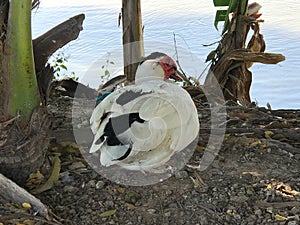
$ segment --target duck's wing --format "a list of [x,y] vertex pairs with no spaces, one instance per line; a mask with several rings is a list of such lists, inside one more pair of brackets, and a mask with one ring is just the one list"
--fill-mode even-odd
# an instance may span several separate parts
[[91,118],[92,129],[95,135],[95,138],[92,146],[90,152],[101,150],[101,163],[107,166],[121,162],[132,165],[129,167],[139,168],[142,166],[150,166],[167,161],[175,152],[183,149],[195,139],[198,133],[199,127],[197,112],[193,102],[187,92],[175,84],[151,82],[146,84],[124,88],[123,90],[112,94],[97,106]]
[[94,139],[89,151],[92,153],[101,150],[101,163],[104,165],[110,165],[115,164],[117,160],[121,160],[126,157],[131,151],[131,138],[123,135],[131,127],[133,123],[145,123],[139,116],[138,109],[141,102],[137,101],[139,97],[149,94],[150,90],[146,93],[137,85],[135,86],[129,86],[115,91],[106,97],[94,110],[90,119],[91,129],[94,134]]

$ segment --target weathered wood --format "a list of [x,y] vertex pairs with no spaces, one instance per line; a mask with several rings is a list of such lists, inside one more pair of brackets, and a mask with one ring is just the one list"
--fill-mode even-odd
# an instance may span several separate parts
[[71,18],[56,26],[42,35],[37,38],[33,40],[33,46],[35,63],[36,71],[40,71],[44,66],[50,56],[58,49],[62,47],[69,42],[76,39],[82,29],[82,24],[85,17],[85,14],[80,14]]
[[22,205],[22,203],[29,203],[32,207],[33,211],[42,216],[46,216],[48,214],[48,210],[46,206],[38,199],[9,179],[4,176],[0,173],[0,203],[14,203]]
[[276,64],[285,60],[285,56],[281,54],[270,53],[258,52],[252,52],[245,49],[238,49],[236,50],[235,50],[226,56],[227,60],[246,61],[257,62],[265,64]]
[[135,77],[135,73],[139,62],[144,55],[143,36],[142,28],[141,9],[141,5],[140,0],[132,0],[128,1],[124,0],[122,2],[122,14],[123,36],[123,55],[124,69],[124,73],[127,77],[127,81],[130,82],[134,81]]
[[54,71],[50,66],[44,67],[49,57],[58,49],[62,47],[69,42],[76,39],[78,37],[79,33],[82,29],[82,24],[85,17],[84,14],[80,14],[71,18],[56,26],[42,35],[37,38],[33,40],[33,47],[35,63],[35,67],[38,84],[42,101],[46,105],[48,94],[50,84],[53,79],[53,75]]

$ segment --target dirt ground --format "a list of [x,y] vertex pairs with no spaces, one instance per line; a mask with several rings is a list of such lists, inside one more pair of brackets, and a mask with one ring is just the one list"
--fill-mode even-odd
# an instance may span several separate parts
[[[201,172],[196,169],[185,167],[169,179],[159,183],[147,186],[126,186],[115,183],[94,172],[82,157],[78,147],[69,140],[63,137],[65,133],[60,128],[67,124],[71,117],[63,118],[69,113],[64,110],[63,116],[56,115],[57,120],[54,125],[54,136],[49,152],[49,164],[45,164],[45,171],[51,171],[51,157],[55,153],[60,153],[61,168],[59,179],[51,189],[35,195],[43,202],[48,205],[54,215],[53,219],[62,224],[93,225],[97,224],[144,225],[184,224],[189,225],[207,225],[211,224],[230,225],[240,224],[245,225],[267,224],[290,225],[300,224],[300,110],[272,110],[256,107],[246,109],[234,104],[227,104],[227,129],[222,146],[218,155],[208,169]],[[203,154],[210,132],[208,128],[210,124],[210,109],[204,105],[198,105],[201,125],[200,137],[197,149],[188,164],[196,165]],[[0,224],[26,224],[31,223],[24,221],[25,216],[18,219],[9,217],[1,205],[0,210]],[[53,101],[51,111],[58,114],[61,109],[55,109],[61,104],[71,104],[71,98],[64,97],[62,101],[58,100]],[[52,224],[41,221],[33,224]]]

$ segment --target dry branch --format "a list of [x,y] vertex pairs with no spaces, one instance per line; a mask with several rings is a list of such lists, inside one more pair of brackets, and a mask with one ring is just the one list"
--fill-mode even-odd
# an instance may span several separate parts
[[258,52],[252,52],[246,49],[239,49],[231,52],[225,57],[227,60],[246,61],[257,62],[265,64],[276,64],[285,60],[285,56],[281,54],[270,53]]

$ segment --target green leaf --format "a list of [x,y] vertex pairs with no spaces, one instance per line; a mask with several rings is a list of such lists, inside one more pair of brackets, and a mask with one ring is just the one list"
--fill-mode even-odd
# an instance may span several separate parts
[[112,210],[109,210],[100,214],[100,217],[108,217],[114,215],[116,213],[116,209]]
[[216,7],[223,6],[228,6],[227,10],[217,10],[214,25],[215,27],[218,31],[218,23],[223,21],[225,22],[223,28],[222,34],[223,34],[227,31],[229,24],[229,15],[231,12],[235,12],[237,9],[238,1],[240,0],[213,0],[214,4]]
[[235,12],[237,10],[238,0],[230,0],[230,3],[228,9],[228,13]]
[[107,70],[104,71],[106,77],[108,75],[111,73]]
[[225,6],[229,6],[230,0],[213,0],[214,6],[218,7]]
[[65,69],[66,71],[67,69],[67,67],[65,65],[61,65],[61,68]]
[[104,69],[105,66],[103,64],[101,68]]
[[226,18],[230,19],[228,17],[227,10],[217,10],[216,14],[215,19],[214,25],[217,30],[218,30],[218,26],[217,28],[219,22],[227,20],[226,19]]
[[114,65],[115,63],[112,61],[109,63]]
[[53,159],[53,165],[52,170],[50,176],[46,182],[39,187],[31,191],[32,193],[36,194],[41,193],[50,189],[54,186],[55,182],[57,182],[58,181],[61,168],[61,162],[59,157],[61,156],[59,154],[55,154],[54,158]]
[[57,60],[56,60],[58,63],[62,63],[63,61],[63,59],[61,58],[57,58]]

